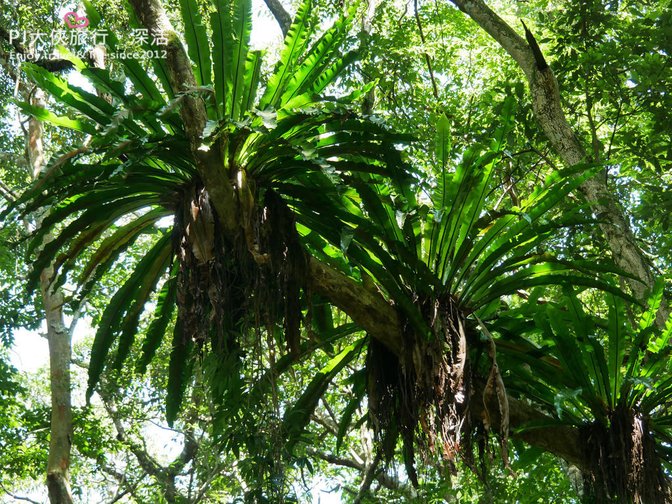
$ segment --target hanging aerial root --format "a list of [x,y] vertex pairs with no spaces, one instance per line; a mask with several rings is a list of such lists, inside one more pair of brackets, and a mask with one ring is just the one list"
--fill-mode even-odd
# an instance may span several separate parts
[[402,437],[404,460],[409,478],[414,485],[418,484],[415,463],[416,445],[423,456],[439,455],[452,466],[452,462],[463,449],[463,434],[468,428],[468,405],[470,382],[464,318],[451,298],[421,302],[432,329],[432,338],[417,334],[408,327],[405,333],[405,349],[401,359],[380,344],[372,340],[367,358],[367,368],[369,379],[369,404],[371,425],[388,461],[393,455],[396,439]]
[[185,188],[181,206],[176,209],[173,246],[178,263],[178,313],[186,329],[184,336],[202,345],[210,340],[212,350],[226,353],[242,344],[236,334],[282,324],[284,328],[286,347],[294,356],[299,354],[302,310],[301,294],[307,281],[307,257],[298,237],[293,214],[284,201],[272,190],[267,190],[263,196],[263,205],[255,202],[261,197],[254,192],[252,184],[247,182],[239,193],[242,218],[240,236],[224,237],[221,233],[217,215],[205,189],[198,184]]

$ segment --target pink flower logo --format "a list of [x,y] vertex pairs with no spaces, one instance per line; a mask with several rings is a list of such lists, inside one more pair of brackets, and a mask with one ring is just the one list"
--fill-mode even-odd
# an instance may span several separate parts
[[81,29],[86,28],[89,24],[89,19],[84,16],[79,16],[75,11],[71,11],[64,14],[63,19],[67,26],[71,29]]

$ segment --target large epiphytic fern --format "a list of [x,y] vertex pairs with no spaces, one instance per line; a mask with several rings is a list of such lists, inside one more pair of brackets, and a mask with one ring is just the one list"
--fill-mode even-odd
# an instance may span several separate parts
[[[628,314],[623,299],[607,294],[604,299],[608,312],[605,318],[586,312],[574,288],[565,286],[563,295],[559,300],[540,303],[538,293],[534,293],[527,304],[500,317],[494,326],[500,334],[498,341],[501,357],[509,371],[510,391],[533,401],[552,417],[545,422],[577,427],[580,431],[585,460],[586,495],[593,502],[669,502],[671,491],[669,479],[665,473],[672,463],[672,454],[669,447],[672,435],[669,411],[672,406],[672,381],[669,377],[669,345],[672,334],[672,318],[662,330],[655,325],[656,317],[663,295],[663,281],[658,281],[649,299],[647,308],[636,323]],[[530,422],[529,429],[540,427]]]
[[[158,296],[137,365],[145,369],[167,332],[174,327],[167,411],[170,422],[175,418],[196,348],[205,346],[220,356],[218,386],[236,378],[241,343],[236,334],[253,325],[283,324],[288,349],[299,353],[300,300],[306,257],[295,229],[296,221],[311,239],[335,243],[367,220],[347,179],[354,176],[372,176],[404,184],[408,178],[394,145],[405,138],[354,114],[348,103],[358,94],[339,100],[322,95],[356,55],[348,40],[348,17],[344,17],[317,38],[309,23],[310,1],[303,2],[285,39],[281,55],[264,89],[258,92],[262,53],[250,49],[251,1],[217,2],[207,31],[195,0],[182,0],[180,4],[197,87],[181,93],[171,87],[165,60],[155,58],[143,62],[124,58],[116,70],[93,68],[66,52],[78,72],[100,92],[92,94],[33,64],[24,67],[30,78],[71,111],[67,117],[23,103],[21,109],[37,118],[91,135],[86,145],[53,161],[38,182],[13,206],[24,214],[48,209],[31,241],[35,267],[29,283],[35,287],[39,270],[53,262],[55,286],[71,280],[79,287],[71,302],[78,305],[118,259],[143,236],[151,242],[150,250],[136,263],[105,309],[92,349],[88,392],[90,396],[106,366],[121,367],[135,342],[141,317],[152,296]],[[223,152],[222,176],[231,178],[241,210],[240,237],[222,237],[206,190],[198,175],[181,119],[175,111],[187,93],[202,97],[209,121],[202,139],[204,148],[215,146]],[[87,3],[87,12],[92,28],[101,23],[97,12]],[[120,43],[112,33],[107,40],[109,52],[120,50]],[[174,218],[171,230],[156,224],[167,217]],[[155,79],[144,70],[150,65]],[[84,258],[84,267],[74,268]],[[42,246],[44,236],[52,237]]]
[[[578,204],[558,212],[556,206],[584,181],[596,173],[601,167],[585,165],[577,169],[555,172],[516,207],[492,212],[488,198],[493,188],[493,176],[506,153],[506,138],[513,126],[515,103],[514,99],[506,99],[501,106],[500,124],[495,128],[489,145],[474,145],[459,155],[461,160],[453,171],[448,147],[449,123],[439,119],[437,127],[435,170],[430,181],[423,184],[424,195],[419,202],[391,193],[389,188],[367,175],[365,185],[358,180],[352,183],[359,193],[381,246],[381,255],[406,269],[388,268],[389,275],[381,275],[381,282],[391,278],[390,290],[434,296],[448,295],[454,297],[463,311],[483,315],[489,304],[517,291],[539,285],[558,284],[597,287],[622,295],[621,291],[597,279],[597,272],[619,272],[611,263],[566,261],[541,250],[540,246],[561,228],[587,222],[585,207]],[[375,274],[383,270],[372,263],[371,273]]]
[[[560,213],[555,207],[600,167],[585,166],[578,170],[554,174],[517,207],[497,212],[489,210],[488,196],[492,191],[494,173],[505,154],[505,139],[513,126],[514,100],[506,99],[501,106],[500,125],[494,128],[490,145],[474,145],[460,155],[461,160],[453,171],[449,148],[449,122],[444,116],[437,122],[436,167],[431,180],[423,185],[426,193],[418,202],[395,192],[368,174],[351,181],[371,221],[354,233],[372,254],[355,257],[395,300],[408,323],[406,341],[408,357],[394,364],[395,357],[381,347],[372,347],[369,356],[370,379],[369,404],[373,405],[383,445],[392,451],[397,434],[403,436],[409,474],[414,478],[412,446],[417,435],[417,424],[421,422],[428,437],[424,445],[442,447],[443,456],[451,459],[468,440],[461,440],[461,432],[468,429],[467,406],[471,376],[468,363],[469,347],[483,347],[473,328],[481,327],[500,310],[503,298],[532,287],[543,285],[577,285],[597,288],[623,296],[619,290],[600,278],[601,274],[619,273],[609,262],[567,261],[542,250],[541,245],[562,228],[579,224],[587,219],[580,205]],[[485,350],[492,358],[489,382],[490,392],[504,401],[505,391],[494,361],[494,346],[486,345]],[[399,389],[396,394],[390,394],[390,389]]]
[[[309,2],[301,6],[285,40],[280,57],[263,90],[259,90],[261,53],[249,50],[251,2],[217,2],[208,31],[194,0],[181,0],[186,42],[198,86],[181,93],[171,87],[165,60],[149,59],[156,80],[147,75],[140,61],[121,60],[125,81],[106,69],[93,69],[71,56],[77,70],[112,101],[80,89],[34,65],[25,66],[32,79],[74,112],[66,118],[22,103],[23,110],[47,121],[91,135],[89,144],[54,161],[43,176],[16,204],[24,214],[49,208],[33,238],[36,272],[54,262],[56,285],[72,279],[79,287],[73,303],[80,303],[117,260],[140,239],[149,238],[151,249],[137,262],[104,311],[91,354],[89,389],[91,394],[106,366],[119,367],[126,361],[135,342],[142,313],[156,295],[137,365],[144,370],[168,331],[173,331],[167,411],[169,421],[175,419],[197,350],[205,348],[214,356],[210,386],[232,419],[238,418],[243,390],[239,362],[246,339],[239,336],[255,324],[275,335],[282,325],[290,356],[281,361],[285,369],[303,350],[298,342],[306,252],[349,269],[355,264],[392,300],[404,319],[407,361],[369,346],[369,400],[388,456],[393,450],[401,432],[411,479],[415,431],[420,420],[431,430],[430,441],[451,456],[458,448],[468,398],[467,317],[496,314],[501,297],[535,285],[568,283],[612,289],[597,279],[596,272],[612,270],[606,265],[570,263],[537,251],[538,245],[560,227],[577,223],[578,213],[555,213],[552,208],[594,171],[557,174],[516,209],[497,213],[488,212],[488,196],[513,118],[513,101],[506,101],[491,144],[469,148],[454,169],[448,147],[448,121],[439,122],[436,169],[429,184],[413,177],[394,145],[407,139],[353,113],[350,103],[358,93],[336,100],[322,95],[357,54],[348,47],[346,17],[316,39],[309,25]],[[222,149],[221,173],[234,185],[241,210],[240,236],[232,240],[219,232],[218,217],[200,180],[178,108],[187,93],[203,100],[208,120],[201,147]],[[356,358],[365,343],[358,341],[329,358],[293,407],[287,409],[283,424],[292,443],[297,442],[317,402],[337,373]],[[335,338],[354,333],[356,326],[330,328]],[[168,232],[156,223],[171,215],[174,224]],[[381,364],[394,369],[381,384]],[[424,187],[430,195],[417,201],[416,187]],[[100,21],[95,11],[87,9],[93,27]],[[120,43],[111,35],[108,48],[113,52]],[[260,394],[263,386],[253,386],[249,395]],[[54,238],[40,248],[48,233]],[[390,395],[403,382],[407,388]]]

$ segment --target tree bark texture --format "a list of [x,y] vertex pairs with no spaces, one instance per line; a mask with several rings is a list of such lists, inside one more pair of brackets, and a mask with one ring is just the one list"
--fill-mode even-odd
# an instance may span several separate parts
[[[51,504],[67,504],[72,503],[69,480],[72,427],[71,388],[70,372],[71,340],[70,334],[64,323],[63,312],[63,294],[58,290],[52,290],[53,268],[49,267],[43,270],[40,275],[40,286],[46,321],[49,352],[50,374],[51,408],[50,440],[47,469],[47,484],[49,497]],[[27,152],[34,180],[38,177],[44,164],[43,135],[43,125],[33,117],[29,119]],[[43,92],[36,89],[31,100],[32,104],[39,107],[45,107]],[[48,241],[51,237],[47,236],[44,241]]]
[[286,36],[292,23],[292,18],[285,8],[280,0],[264,0],[266,5],[273,15],[278,23],[284,36]]
[[[226,232],[230,234],[237,232],[240,227],[237,218],[238,208],[236,204],[234,191],[227,168],[217,146],[213,146],[208,152],[200,150],[203,129],[206,123],[207,116],[204,104],[201,98],[184,94],[180,112],[196,163],[196,167],[208,191],[210,197]],[[153,34],[161,34],[167,38],[166,48],[170,82],[173,89],[177,93],[186,91],[197,86],[189,58],[179,37],[172,27],[160,0],[129,0],[140,22]]]
[[[72,426],[70,368],[71,341],[69,332],[65,327],[62,308],[63,297],[61,292],[50,287],[54,269],[48,268],[40,273],[40,287],[45,316],[49,351],[51,404],[50,441],[47,465],[47,484],[49,497],[51,504],[70,504],[72,500],[69,484],[69,474]],[[37,179],[44,166],[43,123],[30,116],[26,133],[26,159],[28,168],[33,179]],[[37,107],[45,107],[44,93],[39,89],[30,89],[22,79],[20,73],[12,65],[4,52],[0,50],[0,63],[15,82],[20,95]],[[13,41],[14,50],[24,55],[30,54],[28,50],[16,41]],[[10,41],[9,35],[4,29],[0,29],[0,38]],[[47,235],[44,242],[50,241],[51,237]]]

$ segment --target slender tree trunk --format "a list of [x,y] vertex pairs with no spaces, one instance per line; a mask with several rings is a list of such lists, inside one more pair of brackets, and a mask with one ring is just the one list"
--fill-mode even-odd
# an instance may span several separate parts
[[[61,291],[50,289],[53,268],[47,268],[40,273],[40,287],[45,314],[50,360],[51,422],[50,429],[50,443],[47,467],[47,486],[51,504],[67,504],[72,503],[69,481],[69,474],[72,425],[70,368],[71,342],[70,332],[65,327],[62,308],[63,298]],[[43,124],[38,120],[31,116],[26,134],[26,154],[31,177],[36,180],[44,166]],[[45,107],[44,92],[38,88],[30,89],[22,79],[20,73],[10,62],[6,53],[0,51],[0,63],[15,82],[20,95],[37,107]],[[14,41],[14,49],[22,55],[29,55],[30,51]],[[9,42],[8,33],[4,29],[0,29],[0,37]],[[52,236],[46,235],[45,242],[50,240]]]
[[[71,348],[71,338],[63,320],[63,296],[61,291],[52,289],[53,268],[49,267],[43,270],[40,275],[40,285],[46,320],[50,367],[51,412],[50,442],[47,469],[47,486],[51,504],[68,504],[72,502],[68,476],[70,463],[72,423],[70,366]],[[29,121],[27,151],[33,178],[37,179],[44,164],[43,133],[43,124],[32,117]],[[31,100],[33,105],[41,107],[45,106],[42,90],[35,90]],[[52,237],[48,236],[46,242]]]
[[70,386],[70,371],[69,367],[71,352],[71,342],[70,335],[63,322],[62,304],[63,300],[62,293],[53,291],[48,287],[52,268],[43,271],[41,277],[42,298],[45,309],[48,329],[47,334],[49,346],[51,402],[52,406],[51,417],[51,431],[47,472],[47,484],[51,504],[66,504],[72,502],[69,484],[69,473],[72,426],[72,416]]

